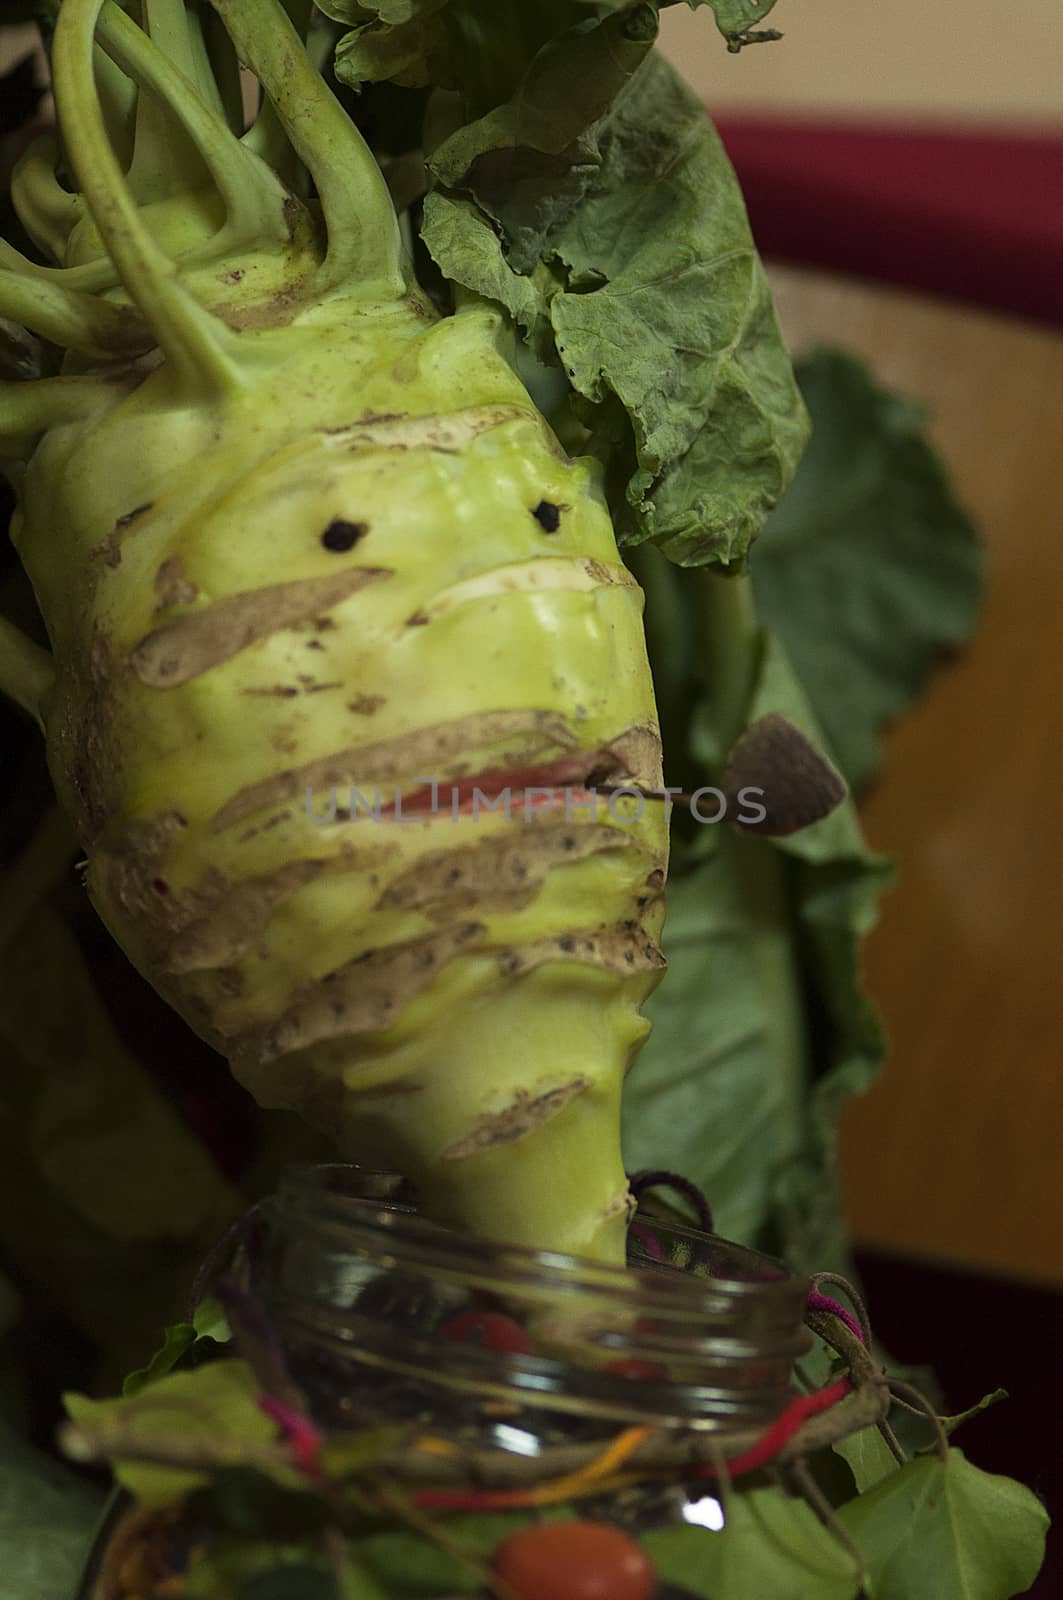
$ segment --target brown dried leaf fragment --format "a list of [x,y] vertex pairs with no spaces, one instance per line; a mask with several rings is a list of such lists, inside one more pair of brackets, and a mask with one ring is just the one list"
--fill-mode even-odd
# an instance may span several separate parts
[[[848,790],[839,773],[803,732],[781,714],[771,713],[755,721],[731,748],[721,786],[728,803],[728,815],[740,831],[772,837],[784,837],[823,819],[843,801]],[[735,810],[746,804],[751,811],[755,805],[767,813],[761,820],[745,821]],[[742,799],[743,790],[755,790],[754,800]]]

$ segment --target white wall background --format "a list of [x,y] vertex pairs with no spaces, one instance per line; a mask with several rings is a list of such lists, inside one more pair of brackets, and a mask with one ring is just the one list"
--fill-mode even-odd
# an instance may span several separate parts
[[[738,109],[817,115],[845,115],[898,120],[912,117],[1032,125],[1063,130],[1063,2],[1057,0],[800,0],[780,0],[768,20],[785,34],[784,40],[729,55],[706,8],[693,13],[684,4],[671,5],[662,15],[663,47],[710,106],[721,113]],[[0,58],[10,58],[33,42],[34,29],[4,30]]]
[[718,38],[711,13],[677,4],[662,13],[662,38],[667,52],[712,109],[722,114],[736,109],[818,115],[847,115],[896,120],[912,117],[1047,126],[1063,131],[1063,7],[1058,0],[779,0],[766,23],[778,27],[785,39],[729,55]]

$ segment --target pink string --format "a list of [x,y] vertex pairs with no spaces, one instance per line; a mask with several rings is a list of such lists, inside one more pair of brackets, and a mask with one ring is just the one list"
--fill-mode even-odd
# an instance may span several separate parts
[[809,1309],[828,1312],[838,1317],[863,1345],[864,1341],[862,1329],[852,1314],[837,1301],[816,1291],[811,1291],[808,1296],[807,1305]]

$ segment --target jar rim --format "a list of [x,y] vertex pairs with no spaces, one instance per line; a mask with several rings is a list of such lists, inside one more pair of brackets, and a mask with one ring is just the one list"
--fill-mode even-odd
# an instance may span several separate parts
[[[493,1242],[446,1228],[417,1215],[413,1192],[397,1175],[340,1163],[289,1170],[264,1208],[268,1293],[288,1338],[344,1365],[466,1393],[635,1423],[649,1421],[713,1429],[774,1417],[784,1404],[793,1362],[809,1348],[804,1314],[810,1280],[794,1276],[776,1259],[697,1229],[639,1212],[633,1225],[646,1232],[661,1254],[626,1270],[570,1255]],[[547,1344],[538,1350],[502,1353],[459,1338],[441,1358],[439,1340],[414,1323],[394,1322],[379,1303],[363,1308],[368,1273],[394,1274],[397,1296],[429,1287],[447,1317],[468,1306],[501,1306],[523,1326],[536,1326]],[[629,1377],[610,1370],[616,1361],[672,1374],[631,1384]]]
[[[733,1309],[744,1299],[791,1310],[798,1296],[803,1304],[812,1281],[791,1273],[783,1262],[763,1252],[639,1210],[631,1225],[650,1231],[659,1247],[663,1238],[674,1253],[672,1260],[619,1267],[570,1254],[495,1241],[456,1231],[418,1216],[412,1190],[397,1173],[336,1162],[288,1169],[283,1175],[270,1207],[298,1210],[301,1224],[309,1224],[318,1235],[342,1227],[344,1249],[356,1249],[359,1232],[367,1249],[392,1241],[409,1268],[449,1269],[471,1280],[479,1273],[489,1274],[493,1285],[525,1288],[549,1278],[552,1294],[567,1289],[612,1301],[638,1301],[639,1307],[692,1315],[723,1296]],[[710,1272],[676,1271],[674,1254],[699,1252]]]

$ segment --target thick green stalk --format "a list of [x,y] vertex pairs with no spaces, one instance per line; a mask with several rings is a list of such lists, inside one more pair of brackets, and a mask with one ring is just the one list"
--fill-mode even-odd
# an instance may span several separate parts
[[[153,92],[144,92],[143,86],[138,97],[133,156],[127,175],[130,192],[141,205],[200,189],[208,181],[201,157],[185,128],[175,121],[170,103]],[[142,29],[165,59],[190,83],[194,83],[196,70],[185,0],[142,0]]]
[[61,376],[40,379],[30,382],[0,382],[0,459],[17,457],[40,433],[68,422],[82,422],[115,402],[129,385],[91,376]]
[[60,152],[58,140],[54,133],[46,133],[33,141],[16,166],[11,179],[11,198],[23,227],[37,246],[58,261],[62,260],[70,234],[82,215],[83,203],[78,195],[71,194],[60,185],[55,174]]
[[107,250],[126,289],[145,316],[167,358],[177,386],[190,397],[232,392],[242,382],[227,329],[192,299],[172,262],[144,226],[109,140],[94,83],[94,41],[96,22],[104,0],[64,0],[57,20],[52,49],[53,83],[71,164]]
[[315,284],[320,294],[332,287],[349,287],[354,280],[384,296],[403,293],[405,286],[398,222],[385,181],[368,146],[315,69],[292,22],[279,0],[210,0],[223,19],[241,57],[259,79],[297,154],[315,182],[328,233],[328,252]]
[[[143,99],[167,107],[166,129],[157,131],[160,139],[171,137],[173,121],[180,123],[197,156],[196,183],[185,183],[185,190],[201,186],[210,175],[225,205],[226,225],[210,242],[209,253],[219,258],[239,249],[286,240],[285,189],[270,168],[231,133],[221,113],[201,97],[189,77],[110,0],[105,0],[97,30],[97,37],[111,56],[141,87]],[[154,155],[165,166],[169,149],[164,142]],[[138,129],[138,141],[146,141],[153,134]]]
[[7,619],[0,617],[0,691],[20,705],[43,727],[42,702],[54,682],[55,668],[50,654],[32,641]]
[[745,726],[756,676],[759,654],[759,641],[750,574],[727,575],[699,568],[688,576],[694,587],[698,621],[698,659],[703,690],[699,729],[712,746],[698,753],[722,767],[726,754]]
[[94,296],[62,287],[56,283],[32,279],[21,273],[0,266],[0,315],[59,345],[86,355],[107,359],[151,344],[151,337],[141,319],[130,308],[115,306]]

